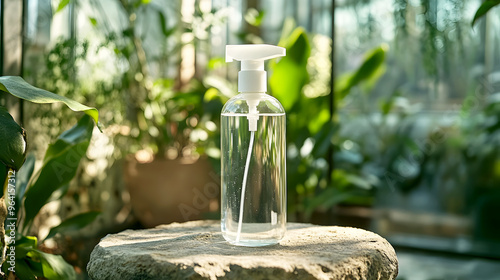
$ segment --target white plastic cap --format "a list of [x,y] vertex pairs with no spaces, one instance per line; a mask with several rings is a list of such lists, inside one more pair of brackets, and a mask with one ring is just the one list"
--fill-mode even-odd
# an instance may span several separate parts
[[268,59],[284,56],[286,55],[286,49],[278,46],[262,44],[250,44],[246,45],[226,45],[226,62],[231,62],[234,60],[241,61],[241,70],[238,74],[238,92],[267,92],[267,75],[264,69],[264,61]]

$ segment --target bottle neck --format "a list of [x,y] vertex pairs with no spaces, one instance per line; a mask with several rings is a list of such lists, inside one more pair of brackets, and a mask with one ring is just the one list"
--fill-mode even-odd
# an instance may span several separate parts
[[239,92],[240,95],[246,95],[251,96],[249,97],[256,96],[267,95],[267,93],[265,92]]
[[265,97],[270,95],[266,94],[268,93],[263,92],[240,92],[238,95],[240,98],[245,100],[248,102],[257,102],[257,105],[260,100],[267,98]]

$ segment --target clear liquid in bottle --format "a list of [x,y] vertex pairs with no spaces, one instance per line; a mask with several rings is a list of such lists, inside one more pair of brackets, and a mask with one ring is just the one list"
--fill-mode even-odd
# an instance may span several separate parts
[[244,246],[264,246],[278,243],[284,236],[286,229],[286,170],[285,113],[259,113],[259,118],[257,122],[257,130],[253,132],[249,131],[248,114],[223,112],[221,118],[222,183],[221,216],[221,227],[224,238],[232,244]]

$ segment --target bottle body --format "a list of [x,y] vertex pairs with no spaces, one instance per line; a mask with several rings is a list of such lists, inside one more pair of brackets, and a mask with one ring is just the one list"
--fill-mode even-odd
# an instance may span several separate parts
[[[281,105],[275,98],[263,93],[243,93],[229,100],[223,108],[221,119],[221,163],[222,167],[221,200],[221,227],[224,238],[232,244],[246,246],[264,246],[278,243],[284,236],[286,229],[286,163],[285,114]],[[249,107],[246,97],[256,99],[258,115],[256,130],[249,129]]]

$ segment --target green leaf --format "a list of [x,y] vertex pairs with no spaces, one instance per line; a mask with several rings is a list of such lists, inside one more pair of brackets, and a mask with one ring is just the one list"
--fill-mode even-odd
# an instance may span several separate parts
[[265,12],[263,11],[259,11],[253,8],[249,8],[251,9],[248,9],[244,16],[245,21],[249,24],[256,27],[260,26],[265,15]]
[[364,178],[354,174],[346,174],[346,178],[349,182],[351,184],[359,188],[363,189],[368,190],[372,189],[372,186],[369,181]]
[[337,98],[342,99],[349,93],[352,88],[363,82],[369,81],[374,77],[380,74],[384,66],[386,51],[387,53],[388,48],[385,44],[381,46],[376,48],[367,53],[363,62],[361,66],[354,72],[343,76],[338,79],[336,85],[335,94]]
[[36,277],[37,275],[37,279],[43,278],[44,277],[43,272],[43,268],[41,263],[33,260],[34,259],[28,258],[26,258],[24,259],[30,268],[32,274],[33,273]]
[[166,18],[164,14],[161,10],[158,10],[159,21],[161,29],[162,32],[165,37],[168,37],[172,35],[175,31],[177,26],[173,26],[172,28],[168,28],[167,26],[167,22]]
[[397,97],[401,96],[401,93],[398,91],[394,91],[386,100],[382,100],[379,105],[382,113],[382,115],[386,116],[387,115],[390,113],[394,106],[395,101]]
[[482,17],[491,9],[496,6],[500,4],[500,0],[486,0],[478,9],[475,14],[473,19],[471,23],[471,26],[474,26],[477,20]]
[[33,250],[37,255],[41,261],[43,273],[43,277],[52,280],[69,280],[76,279],[76,274],[74,268],[64,260],[61,256],[57,255],[48,254],[38,250]]
[[315,134],[321,130],[330,120],[330,113],[328,108],[315,108],[314,114],[313,114],[309,120],[308,128],[311,133],[311,134]]
[[98,124],[98,113],[97,109],[84,105],[78,102],[63,96],[61,96],[45,90],[37,88],[29,84],[20,77],[16,76],[2,76],[0,79],[0,89],[17,97],[31,102],[43,104],[61,102],[68,106],[72,111],[81,111],[92,117],[96,124]]
[[[22,280],[29,279],[36,279],[35,276],[43,276],[41,263],[36,262],[28,255],[31,255],[33,250],[36,249],[36,238],[31,236],[27,237],[16,233],[15,254],[15,272],[17,277]],[[2,267],[2,271],[7,274],[9,273],[9,267],[11,267],[11,262],[5,261]]]
[[278,45],[281,46],[285,46],[290,37],[290,36],[294,31],[296,29],[297,25],[294,19],[290,17],[289,17],[284,20],[283,25],[280,36],[280,39]]
[[[21,259],[16,259],[15,262],[15,272],[17,277],[21,280],[36,280],[36,277],[35,272],[33,272],[31,268],[26,261],[27,260]],[[9,267],[5,267],[7,268],[6,274],[7,272]],[[5,263],[8,264],[8,262]]]
[[25,160],[26,156],[26,138],[24,129],[16,123],[5,107],[0,106],[0,142],[2,143],[0,146],[0,162],[6,166],[15,170],[19,170],[23,164]]
[[325,123],[321,129],[318,133],[314,134],[315,144],[311,152],[316,158],[323,156],[328,153],[328,148],[331,147],[331,142],[335,132],[336,132],[336,126],[334,122],[332,121],[328,121],[330,122]]
[[349,192],[341,191],[335,188],[331,187],[322,191],[315,196],[310,198],[305,201],[305,209],[304,214],[308,219],[312,214],[312,213],[320,207],[326,209],[328,209],[346,200],[353,195]]
[[225,63],[225,59],[222,57],[215,57],[210,59],[207,65],[209,69],[216,69],[222,67]]
[[311,47],[306,33],[304,29],[300,27],[294,30],[285,45],[286,49],[286,56],[281,59],[272,69],[272,75],[270,78],[269,82],[272,94],[281,102],[285,110],[288,111],[299,99],[301,95],[303,86],[308,82],[309,78],[307,70],[307,61],[310,55]]
[[[16,236],[16,248],[25,248],[30,249],[28,248],[35,249],[38,247],[38,241],[36,237],[34,236],[25,236],[18,233]],[[22,257],[22,254],[16,254],[17,257]]]
[[[91,120],[87,116],[83,116],[76,125],[62,133],[55,142],[48,147],[43,161],[44,164],[56,157],[60,156],[60,153],[64,151],[68,148],[75,145],[89,141],[92,134],[92,128],[93,128]],[[86,150],[84,151],[78,151],[81,155],[85,154]]]
[[64,9],[70,2],[70,0],[62,0],[60,1],[55,13],[57,13]]
[[27,158],[25,163],[21,169],[17,172],[16,177],[16,198],[21,199],[22,199],[25,193],[26,188],[33,173],[36,159],[34,154],[30,153]]
[[25,196],[25,200],[24,204],[26,213],[24,224],[26,227],[38,213],[41,208],[48,200],[53,192],[70,182],[76,173],[81,159],[86,153],[92,133],[93,127],[93,121],[85,114],[75,126],[61,134],[54,144],[50,144],[44,158],[43,165],[35,182],[31,184]]
[[97,26],[97,22],[96,18],[92,17],[90,17],[88,18],[93,27]]
[[17,172],[16,177],[16,189],[15,203],[16,214],[19,210],[19,204],[20,206],[30,179],[33,173],[36,159],[32,152],[27,158],[22,168]]
[[59,233],[61,234],[72,231],[75,231],[83,228],[94,221],[97,216],[102,212],[99,211],[89,211],[91,212],[82,213],[72,217],[64,221],[57,226],[51,229],[48,235],[45,239],[51,238]]

